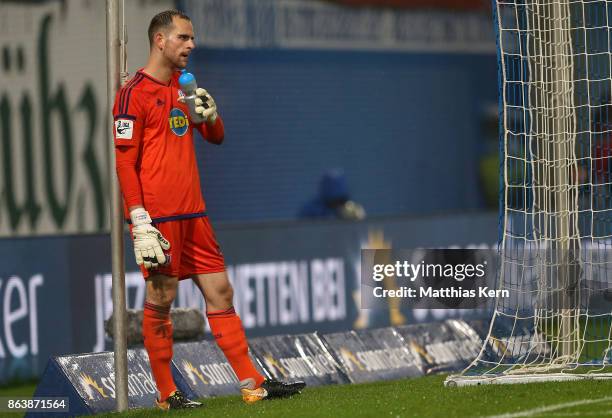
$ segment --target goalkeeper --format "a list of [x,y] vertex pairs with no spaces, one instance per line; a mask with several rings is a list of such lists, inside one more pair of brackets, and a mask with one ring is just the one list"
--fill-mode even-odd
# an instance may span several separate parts
[[197,129],[207,141],[220,145],[224,137],[224,126],[213,99],[204,89],[198,89],[197,111],[206,121],[200,124],[191,123],[178,86],[179,69],[185,69],[190,54],[195,46],[193,29],[189,17],[176,10],[169,10],[154,16],[149,27],[150,56],[147,63],[117,94],[113,109],[117,171],[124,200],[125,216],[131,226],[136,262],[140,266],[146,281],[146,295],[143,324],[144,343],[159,393],[157,406],[163,409],[197,408],[202,404],[188,399],[174,385],[170,364],[173,353],[173,332],[169,309],[175,298],[179,280],[191,278],[204,295],[209,326],[217,342],[240,381],[241,392],[245,402],[251,403],[262,399],[289,396],[298,392],[305,386],[303,382],[286,383],[265,379],[255,368],[249,356],[247,342],[242,324],[233,307],[233,289],[228,279],[222,254],[207,216],[201,190],[193,143],[193,128]]

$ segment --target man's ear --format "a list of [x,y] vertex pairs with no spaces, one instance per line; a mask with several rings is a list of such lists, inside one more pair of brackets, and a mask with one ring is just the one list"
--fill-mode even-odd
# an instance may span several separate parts
[[154,36],[154,46],[159,50],[163,50],[165,43],[165,38],[164,34],[160,31],[161,32],[157,32]]

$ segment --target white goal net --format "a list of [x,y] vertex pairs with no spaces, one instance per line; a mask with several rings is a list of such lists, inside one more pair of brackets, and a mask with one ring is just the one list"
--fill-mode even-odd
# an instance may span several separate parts
[[611,361],[612,275],[612,236],[612,63],[611,46],[612,2],[587,0],[496,0],[494,11],[497,30],[500,92],[500,254],[501,258],[498,288],[510,290],[511,297],[497,300],[487,338],[479,355],[461,374],[447,378],[446,385],[503,383],[612,377],[608,365]]

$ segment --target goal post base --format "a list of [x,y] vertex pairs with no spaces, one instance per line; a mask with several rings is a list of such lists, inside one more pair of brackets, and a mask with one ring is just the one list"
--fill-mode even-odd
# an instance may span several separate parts
[[552,374],[534,374],[512,375],[468,376],[452,375],[445,378],[444,387],[458,387],[473,386],[491,384],[518,384],[533,383],[558,382],[584,380],[599,380],[612,379],[612,373],[588,374],[550,373]]

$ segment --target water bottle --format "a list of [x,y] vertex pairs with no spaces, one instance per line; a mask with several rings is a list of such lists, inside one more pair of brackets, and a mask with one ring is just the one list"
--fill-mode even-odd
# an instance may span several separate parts
[[197,86],[195,78],[193,74],[182,70],[182,74],[179,78],[179,84],[182,91],[184,95],[184,101],[187,105],[189,110],[190,118],[193,123],[198,124],[204,122],[205,118],[200,114],[195,111],[196,106],[195,102],[197,98],[196,92]]

